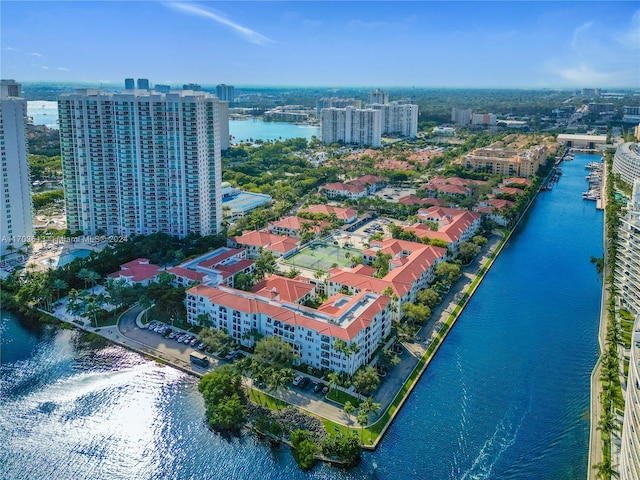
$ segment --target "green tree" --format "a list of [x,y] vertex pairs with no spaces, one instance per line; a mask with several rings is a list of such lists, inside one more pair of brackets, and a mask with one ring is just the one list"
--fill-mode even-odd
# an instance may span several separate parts
[[250,291],[254,284],[255,283],[253,275],[241,272],[235,275],[234,280],[234,288],[246,291]]
[[202,328],[199,334],[199,339],[205,346],[205,350],[210,353],[215,353],[221,356],[225,356],[230,350],[233,344],[233,339],[224,329]]
[[437,279],[449,285],[451,285],[457,281],[462,275],[461,270],[459,266],[451,263],[445,262],[440,262],[436,267],[435,271]]
[[460,256],[465,263],[471,261],[480,251],[480,247],[476,244],[472,242],[462,242],[459,246],[458,252]]
[[292,451],[294,458],[300,467],[305,470],[312,468],[315,463],[315,456],[319,450],[318,446],[307,431],[299,429],[292,431],[290,438],[294,451]]
[[261,248],[258,256],[255,261],[255,275],[257,280],[262,280],[268,275],[273,274],[275,271],[276,257],[271,251]]
[[340,377],[339,373],[335,372],[330,372],[327,376],[328,388],[329,386],[330,391],[333,391],[340,383]]
[[377,372],[375,368],[368,366],[366,366],[361,368],[354,374],[353,379],[353,384],[358,391],[366,395],[370,395],[377,387],[379,383],[379,377]]
[[475,235],[472,240],[477,246],[482,247],[487,244],[488,240],[484,237],[480,235]]
[[424,289],[418,292],[416,300],[420,304],[425,305],[431,309],[432,309],[440,303],[442,299],[440,295],[433,289],[429,288],[430,289]]
[[[373,397],[368,397],[365,401],[360,404],[360,412],[358,413],[363,413],[366,417],[367,424],[369,423],[369,419],[371,414],[377,414],[381,408],[381,404],[373,401]],[[372,441],[372,437],[370,437],[370,441]],[[372,436],[372,431],[371,434]]]
[[205,403],[207,421],[210,427],[216,430],[238,430],[242,425],[246,417],[246,410],[243,404],[241,386],[241,375],[237,373],[231,365],[224,365],[204,375],[198,384],[198,388],[202,395]]
[[347,400],[343,406],[343,410],[347,417],[348,418],[355,413],[356,407],[351,403],[352,402]]
[[264,365],[268,365],[279,369],[291,367],[295,358],[292,346],[287,342],[276,336],[270,336],[259,340],[256,345],[254,351],[254,359]]
[[322,440],[322,453],[328,457],[334,458],[347,463],[347,466],[354,466],[360,461],[362,449],[357,435],[351,432],[346,432],[340,431],[329,435]]
[[60,298],[60,292],[65,289],[68,288],[68,283],[61,279],[55,279],[53,283],[54,288],[56,289],[57,295],[57,300],[61,299]]
[[415,325],[420,325],[424,323],[430,317],[431,313],[430,309],[425,305],[418,305],[408,302],[402,306],[402,310],[404,314],[411,323]]

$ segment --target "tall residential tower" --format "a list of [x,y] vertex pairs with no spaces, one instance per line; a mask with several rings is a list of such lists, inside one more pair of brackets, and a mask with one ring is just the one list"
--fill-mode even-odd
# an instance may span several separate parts
[[155,91],[133,90],[117,94],[91,89],[81,89],[72,94],[61,95],[58,102],[61,144],[68,229],[89,235],[106,234],[130,235],[162,232],[181,237],[193,232],[206,235],[220,232],[222,218],[220,182],[221,174],[219,101],[214,95],[189,90],[160,93]]
[[27,101],[21,97],[21,85],[12,80],[2,80],[0,90],[0,155],[2,166],[2,207],[0,211],[0,254],[10,253],[11,249],[17,249],[25,243],[30,242],[33,235],[32,208],[30,189],[30,180],[27,155],[26,122],[27,116]]

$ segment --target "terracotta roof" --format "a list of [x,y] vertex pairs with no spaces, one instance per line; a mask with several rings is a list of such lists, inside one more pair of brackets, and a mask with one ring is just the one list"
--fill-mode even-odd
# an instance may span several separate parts
[[480,217],[479,214],[471,212],[465,210],[449,219],[449,223],[443,226],[437,231],[431,231],[426,225],[420,224],[416,224],[410,227],[406,227],[405,230],[414,232],[420,238],[426,237],[432,239],[440,239],[445,241],[448,243],[454,243],[458,241],[464,232]]
[[334,183],[329,183],[325,185],[320,187],[320,190],[326,190],[343,192],[356,193],[362,193],[365,191],[365,187],[351,183],[344,183],[336,182]]
[[510,187],[502,186],[504,187],[495,188],[493,191],[494,194],[503,194],[516,195],[520,195],[524,193],[524,191],[523,190],[518,188]]
[[317,205],[312,205],[300,211],[306,212],[323,214],[330,215],[334,213],[339,220],[345,221],[352,218],[357,215],[357,211],[355,209],[347,208],[336,207],[323,204]]
[[386,180],[384,177],[372,175],[365,175],[349,182],[349,184],[366,186],[367,185],[376,185],[385,182]]
[[505,185],[512,184],[527,185],[531,185],[531,181],[525,178],[515,177],[510,177],[512,178],[507,178],[503,180],[502,184]]
[[274,227],[296,231],[300,229],[303,224],[310,224],[310,230],[316,233],[320,233],[323,227],[330,226],[330,223],[322,220],[316,222],[319,224],[315,226],[313,224],[313,220],[304,219],[300,217],[294,216],[288,216],[280,219],[276,221],[269,222],[269,224],[272,228]]
[[441,205],[441,200],[432,197],[422,198],[422,199],[414,195],[408,195],[398,199],[398,203],[401,203],[407,205],[412,205],[416,204],[421,205]]
[[264,248],[271,251],[283,252],[287,252],[292,250],[299,246],[299,240],[291,237],[275,235],[264,231],[245,231],[241,236],[231,237],[232,241],[240,245],[247,245]]
[[226,264],[220,264],[215,266],[215,270],[232,275],[242,271],[254,264],[255,262],[251,260],[247,259],[239,259],[238,261]]
[[278,294],[281,301],[296,303],[315,288],[314,286],[309,283],[294,280],[284,277],[276,275],[272,275],[252,286],[251,291],[263,297],[272,299],[274,294]]
[[168,269],[168,272],[180,277],[186,278],[193,281],[203,281],[206,274],[182,267],[178,265],[179,266],[172,267]]
[[[295,310],[270,301],[256,294],[229,289],[224,289],[199,285],[188,290],[188,294],[206,296],[211,303],[247,313],[260,313],[290,325],[304,327],[329,336],[347,341],[353,340],[361,330],[369,326],[373,317],[387,306],[390,300],[388,297],[381,296],[371,302],[369,306],[365,309],[349,324],[344,326],[317,318],[311,318],[315,311],[302,306],[296,305]],[[342,312],[348,310],[368,292],[362,292],[352,297],[340,308],[335,310],[334,315],[330,315],[336,317]],[[305,310],[309,311],[309,316],[304,314]]]
[[162,271],[162,268],[154,264],[150,264],[148,259],[144,258],[140,258],[121,265],[121,270],[108,275],[111,278],[126,278],[133,282],[140,282],[153,279],[156,275]]
[[194,268],[200,267],[205,268],[210,268],[216,266],[216,265],[242,253],[244,249],[230,249],[216,256],[198,263]]

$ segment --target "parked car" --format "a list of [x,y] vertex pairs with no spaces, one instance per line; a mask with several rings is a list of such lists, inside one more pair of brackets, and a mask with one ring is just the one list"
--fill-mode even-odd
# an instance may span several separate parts
[[299,382],[298,386],[302,389],[306,388],[309,384],[310,383],[310,379],[307,377],[303,377],[301,381]]
[[322,391],[325,386],[322,382],[314,382],[313,392],[318,393]]
[[298,375],[293,381],[293,386],[299,386],[300,383],[304,377],[300,375]]

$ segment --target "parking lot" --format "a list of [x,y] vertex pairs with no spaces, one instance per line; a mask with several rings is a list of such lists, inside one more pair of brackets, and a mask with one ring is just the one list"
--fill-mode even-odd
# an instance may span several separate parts
[[415,195],[417,189],[413,188],[404,188],[390,187],[386,187],[374,193],[376,196],[386,201],[391,202],[397,202],[399,198],[401,198],[410,195]]

